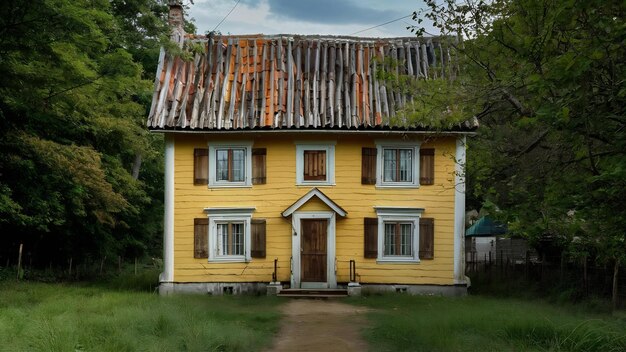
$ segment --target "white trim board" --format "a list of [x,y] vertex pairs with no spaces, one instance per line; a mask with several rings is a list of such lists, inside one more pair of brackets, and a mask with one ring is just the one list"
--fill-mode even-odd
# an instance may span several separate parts
[[245,206],[243,207],[210,207],[204,208],[204,212],[208,214],[209,216],[214,215],[230,215],[237,214],[235,215],[242,214],[250,214],[256,210],[256,207],[252,206]]
[[160,276],[160,282],[174,282],[174,204],[175,182],[175,148],[174,137],[171,135],[166,135],[165,142],[165,146],[164,161],[165,165],[164,182],[164,242],[163,250],[164,266],[163,272]]
[[301,219],[328,219],[327,240],[327,282],[318,284],[326,287],[315,287],[318,288],[337,288],[336,271],[336,235],[335,231],[336,223],[336,213],[328,211],[310,212],[303,211],[301,212],[294,212],[292,218],[292,262],[291,288],[302,288],[301,275]]
[[301,207],[313,197],[315,196],[323,202],[336,213],[341,217],[345,217],[348,213],[338,205],[318,189],[317,188],[313,188],[284,211],[282,213],[282,217],[287,217],[291,215]]
[[465,220],[465,193],[466,189],[465,178],[466,152],[466,136],[457,137],[456,143],[455,164],[455,180],[454,233],[454,284],[466,284],[465,267],[465,252],[464,248]]

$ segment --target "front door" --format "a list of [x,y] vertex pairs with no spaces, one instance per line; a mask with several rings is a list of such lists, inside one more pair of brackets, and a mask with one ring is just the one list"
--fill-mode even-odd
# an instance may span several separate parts
[[328,219],[302,219],[301,222],[301,282],[318,283],[327,283],[327,239]]

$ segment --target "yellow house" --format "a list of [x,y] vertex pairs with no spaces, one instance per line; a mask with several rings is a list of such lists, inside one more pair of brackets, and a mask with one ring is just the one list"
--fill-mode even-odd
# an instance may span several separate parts
[[[304,289],[352,289],[461,294],[467,289],[464,271],[464,189],[465,139],[477,126],[471,121],[442,130],[408,123],[396,112],[412,99],[375,75],[380,70],[394,70],[417,79],[446,79],[454,77],[456,69],[448,48],[436,39],[403,38],[385,39],[309,36],[262,36],[185,37],[175,15],[175,39],[194,55],[186,60],[161,52],[148,128],[165,134],[165,183],[164,270],[160,278],[160,292],[198,292],[215,294]],[[389,56],[400,65],[390,65]]]

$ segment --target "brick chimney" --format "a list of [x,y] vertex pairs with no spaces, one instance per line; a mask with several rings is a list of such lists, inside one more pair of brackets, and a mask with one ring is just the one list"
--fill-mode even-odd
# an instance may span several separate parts
[[184,13],[183,11],[182,0],[168,0],[169,4],[169,11],[168,22],[172,29],[171,36],[171,40],[176,43],[182,48],[183,43],[185,34],[184,29]]

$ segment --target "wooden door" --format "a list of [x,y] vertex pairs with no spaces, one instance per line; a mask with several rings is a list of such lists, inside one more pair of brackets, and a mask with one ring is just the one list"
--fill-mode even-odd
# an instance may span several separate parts
[[303,219],[301,222],[301,282],[327,282],[327,237],[328,219]]

